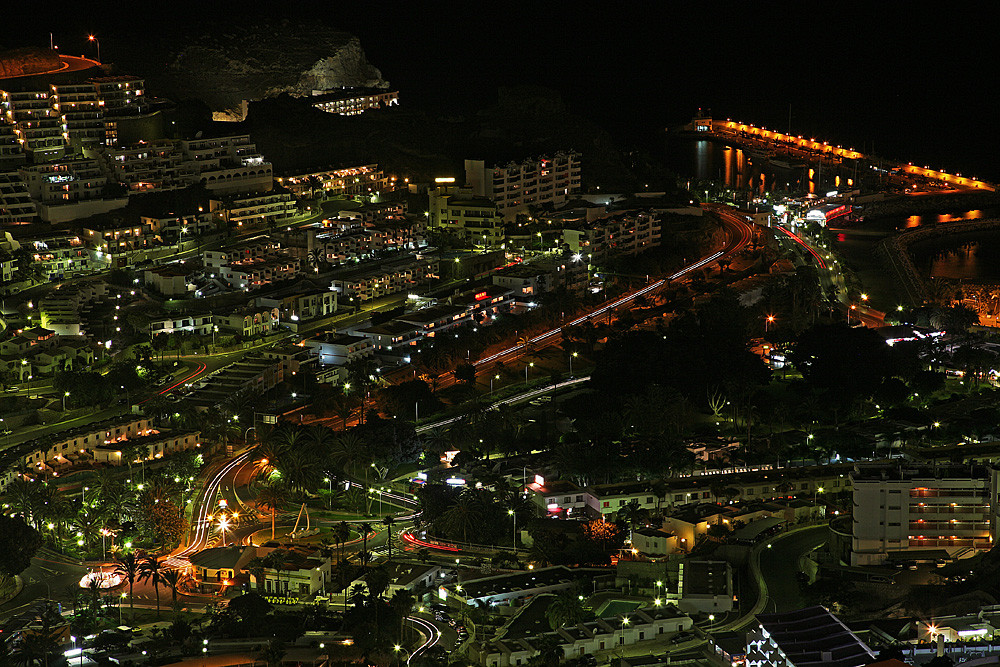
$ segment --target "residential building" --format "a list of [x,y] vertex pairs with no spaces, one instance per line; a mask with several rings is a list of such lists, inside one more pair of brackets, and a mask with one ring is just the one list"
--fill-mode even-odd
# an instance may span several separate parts
[[67,83],[50,85],[50,103],[53,110],[59,115],[62,122],[64,141],[74,153],[80,153],[85,149],[105,144],[106,136],[103,107],[96,88],[92,83]]
[[631,531],[632,547],[641,554],[646,557],[654,558],[681,551],[681,546],[677,535],[666,530],[655,528],[640,528]]
[[605,650],[611,655],[618,647],[632,646],[640,642],[650,642],[650,651],[661,645],[666,636],[690,629],[693,624],[692,620],[672,606],[639,608],[627,614],[599,618],[572,626],[566,626],[553,631],[544,620],[544,612],[540,609],[536,612],[532,607],[548,606],[554,597],[546,595],[538,598],[522,615],[513,619],[500,632],[496,639],[486,642],[473,641],[469,651],[470,658],[484,667],[512,667],[530,664],[550,641],[555,641],[561,653],[560,660],[569,660],[586,655],[593,656]]
[[534,261],[529,263],[519,263],[504,268],[492,275],[493,284],[512,291],[514,300],[522,302],[533,302],[543,293],[562,288],[573,294],[582,294],[586,289],[588,282],[587,264],[572,256],[564,256],[553,260]]
[[280,320],[292,326],[296,323],[334,314],[337,310],[337,293],[327,289],[302,289],[296,285],[296,288],[286,290],[264,297],[259,297],[255,300],[257,305],[278,309]]
[[341,295],[340,304],[360,304],[380,297],[398,293],[415,291],[418,287],[438,278],[439,262],[435,259],[412,256],[406,259],[390,262],[379,262],[378,266],[366,267],[347,277],[334,279],[331,285],[332,289]]
[[15,257],[14,253],[21,249],[21,244],[13,238],[10,232],[2,231],[0,234],[0,285],[12,282],[16,273],[18,266],[18,261]]
[[279,309],[249,305],[247,307],[239,309],[227,314],[214,316],[214,324],[218,326],[220,330],[231,333],[235,333],[245,338],[250,338],[257,335],[270,333],[278,326],[280,319]]
[[472,189],[452,186],[441,186],[429,192],[428,216],[428,229],[450,233],[463,240],[486,247],[498,247],[502,244],[504,236],[504,225],[503,216],[495,202],[486,197],[474,195]]
[[96,92],[99,104],[105,113],[113,115],[118,114],[124,115],[138,113],[146,104],[144,79],[132,76],[122,75],[118,76],[97,77],[89,79]]
[[188,271],[175,265],[167,264],[143,271],[143,281],[146,286],[163,296],[170,297],[185,296],[189,290],[187,279]]
[[297,215],[297,204],[292,193],[285,191],[271,191],[273,192],[228,197],[223,199],[211,199],[210,210],[230,227],[241,227],[245,225],[260,225],[271,226],[287,220]]
[[747,634],[746,667],[858,667],[875,662],[875,653],[828,610],[819,605],[789,612],[757,615],[757,625],[752,626]]
[[83,322],[84,315],[91,307],[93,303],[108,296],[108,285],[102,281],[95,280],[68,284],[59,285],[45,296],[39,304],[42,326],[58,334],[70,336],[87,335]]
[[525,213],[536,207],[563,205],[573,194],[581,191],[581,157],[578,152],[557,152],[554,156],[527,159],[520,163],[511,162],[504,166],[486,167],[483,160],[465,160],[465,181],[472,189],[475,196],[486,197],[496,202],[497,210],[504,219],[510,221],[519,213]]
[[37,219],[36,207],[20,174],[16,172],[0,172],[0,225],[27,224]]
[[61,158],[65,152],[65,143],[59,114],[51,108],[49,98],[50,94],[48,90],[35,90],[33,91],[0,91],[0,108],[8,124],[12,125],[23,151],[30,157],[33,164]]
[[351,333],[368,338],[372,341],[375,350],[379,351],[412,345],[420,338],[421,326],[401,321],[392,320],[380,324],[355,327],[349,329]]
[[26,162],[26,156],[22,149],[18,136],[13,125],[6,122],[5,117],[0,113],[0,174],[11,169],[15,169]]
[[237,392],[244,391],[255,393],[264,393],[272,389],[284,380],[284,365],[281,359],[267,358],[262,355],[248,356],[241,360],[225,367],[210,377],[199,387],[185,397],[197,410],[202,411],[220,404]]
[[134,146],[111,146],[101,154],[107,169],[112,175],[116,182],[121,183],[131,192],[142,192],[181,189],[196,181],[197,171],[193,163],[187,162],[172,141],[161,140]]
[[469,321],[469,313],[465,308],[458,306],[439,305],[421,309],[396,317],[395,321],[419,327],[422,336],[431,337],[452,327]]
[[358,115],[365,111],[385,108],[398,105],[398,91],[392,91],[376,88],[352,88],[346,87],[337,90],[313,91],[312,97],[308,99],[314,107],[322,111],[343,115]]
[[371,339],[367,337],[333,333],[322,333],[306,339],[300,343],[314,355],[318,357],[321,365],[345,365],[357,360],[374,355],[375,348]]
[[87,247],[79,235],[69,232],[52,232],[25,242],[25,247],[33,251],[31,270],[44,280],[55,281],[106,269],[110,262],[110,257],[101,252]]
[[571,254],[578,255],[592,265],[601,265],[611,258],[634,255],[661,245],[662,239],[660,218],[656,213],[643,211],[623,211],[598,218],[588,224],[562,230],[563,242]]
[[285,175],[277,178],[278,183],[290,190],[298,198],[313,198],[318,193],[328,195],[370,195],[388,189],[389,181],[376,163],[351,167],[333,168],[301,173]]
[[438,596],[455,606],[485,604],[491,607],[500,606],[518,606],[537,595],[571,589],[575,587],[579,581],[604,575],[605,571],[599,568],[571,568],[561,565],[467,580],[442,586]]
[[128,202],[127,196],[108,196],[106,192],[108,180],[98,161],[93,159],[73,159],[33,165],[22,166],[19,171],[32,198],[36,203],[39,217],[44,221],[59,224],[125,207]]
[[[414,564],[389,562],[383,565],[385,572],[389,579],[384,595],[390,598],[397,590],[402,590],[419,595],[423,591],[434,590],[439,582],[445,575],[442,566],[437,564]],[[372,571],[364,573],[348,585],[347,589],[353,592],[358,585],[368,594],[368,579]]]
[[[319,550],[303,546],[286,550],[287,556],[280,570],[269,567],[263,569],[261,575],[251,572],[251,582],[255,590],[261,591],[266,595],[273,595],[303,599],[310,597],[324,590],[331,577],[331,559],[322,556]],[[273,549],[258,548],[258,555],[264,556],[275,550]]]
[[885,562],[895,552],[901,552],[898,557],[921,558],[921,551],[945,552],[954,559],[992,548],[1000,518],[1000,503],[991,503],[1000,489],[1000,469],[985,465],[858,465],[850,475],[854,502],[851,565],[876,565]]
[[192,451],[201,448],[201,431],[175,431],[165,430],[152,430],[145,434],[140,434],[122,441],[115,441],[98,445],[93,449],[94,463],[117,466],[160,459],[167,455],[183,451]]
[[249,135],[236,135],[233,136],[178,141],[178,148],[196,173],[196,177],[206,188],[214,193],[223,194],[264,192],[271,190],[273,183],[272,165],[259,154]]
[[93,362],[94,353],[87,341],[81,337],[58,335],[55,331],[41,327],[19,330],[0,342],[0,370],[13,374],[22,382],[30,378],[52,375],[56,372],[86,366]]
[[732,571],[728,562],[720,561],[686,559],[678,564],[682,592],[678,607],[686,613],[699,613],[704,614],[729,612],[733,609],[734,595]]
[[[168,334],[178,331],[193,333],[203,335],[210,334],[218,328],[214,323],[214,317],[210,314],[182,314],[169,316],[156,316],[150,319],[148,329],[151,336],[162,334]],[[151,273],[147,270],[146,274]]]

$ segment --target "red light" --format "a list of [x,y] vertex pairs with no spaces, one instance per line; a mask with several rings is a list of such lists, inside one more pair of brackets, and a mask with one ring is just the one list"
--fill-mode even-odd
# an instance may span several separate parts
[[479,301],[484,300],[488,298],[488,294],[486,291],[482,291],[475,294],[475,300]]

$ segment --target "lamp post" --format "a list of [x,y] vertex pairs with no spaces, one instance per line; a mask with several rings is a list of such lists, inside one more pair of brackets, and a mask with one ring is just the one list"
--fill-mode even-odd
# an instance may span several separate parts
[[569,372],[571,379],[573,376],[573,359],[578,356],[578,352],[573,352],[569,357]]
[[493,390],[493,386],[494,380],[499,380],[500,378],[500,374],[496,374],[490,377],[490,393],[492,396]]
[[95,43],[97,48],[97,61],[101,63],[100,48],[100,41],[95,35],[91,34],[92,35],[88,35],[88,41]]
[[525,383],[527,387],[528,381],[528,374],[529,368],[534,366],[534,362],[531,362],[525,366]]
[[508,509],[508,515],[513,517],[513,523],[512,546],[513,550],[516,556],[516,537],[517,533],[516,526],[516,512],[512,509]]
[[332,479],[329,477],[325,477],[324,479],[328,484],[328,505],[331,510],[332,508]]
[[406,655],[406,664],[409,664],[412,656],[409,651],[397,643],[393,648],[394,652],[398,655],[402,650]]
[[66,398],[70,396],[70,392],[66,391],[63,396],[62,399],[62,409],[64,413],[66,410]]
[[774,315],[768,315],[765,320],[765,332],[767,332],[769,328],[769,324],[774,322],[776,320],[775,319]]

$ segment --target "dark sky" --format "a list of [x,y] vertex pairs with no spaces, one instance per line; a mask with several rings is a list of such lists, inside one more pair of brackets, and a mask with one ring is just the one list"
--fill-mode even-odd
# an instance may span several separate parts
[[148,31],[196,29],[210,22],[251,15],[265,22],[285,17],[319,21],[358,35],[370,59],[412,105],[446,102],[465,108],[494,99],[496,86],[522,82],[553,87],[577,108],[617,131],[634,131],[683,121],[699,106],[711,107],[716,114],[785,129],[790,103],[793,129],[849,145],[874,142],[879,152],[969,173],[977,168],[993,170],[995,132],[983,129],[982,118],[995,116],[994,54],[990,20],[961,4],[913,9],[908,3],[815,3],[765,3],[691,3],[563,2],[495,3],[286,1],[282,2],[191,0],[74,3],[44,2],[45,14],[30,14],[29,3],[6,3],[0,21],[0,45],[47,42],[50,28],[65,51],[77,53],[86,47],[82,35],[90,30],[104,36],[105,60],[113,58],[118,40],[142,39]]

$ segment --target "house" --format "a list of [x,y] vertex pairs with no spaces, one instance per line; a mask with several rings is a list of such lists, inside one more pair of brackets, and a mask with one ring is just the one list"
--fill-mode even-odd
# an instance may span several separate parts
[[376,350],[391,350],[395,347],[414,345],[418,339],[421,329],[418,325],[400,321],[394,320],[379,324],[352,328],[351,333],[371,339]]
[[632,547],[640,553],[648,557],[664,556],[679,550],[679,538],[673,533],[658,528],[641,528],[632,531]]
[[[386,597],[390,597],[398,590],[403,590],[413,593],[433,589],[444,575],[442,566],[437,564],[430,564],[422,565],[390,562],[382,566],[388,576],[388,585],[384,594]],[[352,581],[347,590],[353,592],[356,586],[360,586],[368,594],[367,578],[368,572]]]
[[[285,561],[281,566],[280,570],[269,567],[263,569],[261,573],[250,573],[252,583],[255,590],[268,594],[302,599],[310,597],[324,590],[331,576],[331,563],[329,558],[322,557],[318,551],[304,546],[287,550]],[[265,556],[275,550],[266,546],[258,549],[258,555]]]

